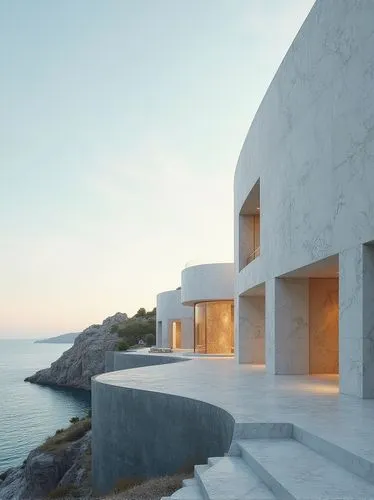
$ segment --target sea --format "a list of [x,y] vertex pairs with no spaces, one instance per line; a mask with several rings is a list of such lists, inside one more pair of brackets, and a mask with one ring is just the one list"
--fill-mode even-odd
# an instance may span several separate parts
[[58,344],[36,343],[32,340],[6,340],[0,339],[0,473],[10,468],[21,464],[31,450],[41,444],[49,436],[55,434],[55,430],[68,426],[70,418],[75,416],[82,417],[86,415],[90,408],[90,393],[82,390],[52,388],[23,382],[25,378],[40,369],[49,367],[64,351],[70,348],[72,344]]

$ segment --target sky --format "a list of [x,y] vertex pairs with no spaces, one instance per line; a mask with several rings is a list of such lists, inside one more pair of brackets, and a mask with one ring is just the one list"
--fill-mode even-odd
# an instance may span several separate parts
[[0,0],[0,337],[37,337],[81,330],[119,311],[132,315],[141,307],[154,308],[157,293],[180,286],[180,272],[189,263],[233,261],[233,179],[236,162],[252,119],[278,67],[313,4],[313,0],[55,0]]

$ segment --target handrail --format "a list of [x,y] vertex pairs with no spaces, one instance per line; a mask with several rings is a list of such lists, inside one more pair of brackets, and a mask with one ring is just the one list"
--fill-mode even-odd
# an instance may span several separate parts
[[260,246],[258,246],[248,257],[246,261],[246,263],[247,265],[260,255]]

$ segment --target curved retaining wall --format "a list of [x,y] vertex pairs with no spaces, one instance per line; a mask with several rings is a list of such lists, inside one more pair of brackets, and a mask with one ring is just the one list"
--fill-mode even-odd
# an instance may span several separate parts
[[92,418],[93,487],[99,493],[105,493],[111,490],[121,478],[143,478],[154,477],[192,469],[195,463],[205,463],[209,456],[221,456],[229,450],[234,430],[234,419],[229,413],[218,407],[196,400],[162,393],[131,389],[102,382],[99,375],[92,380]]
[[111,351],[105,352],[105,373],[109,372],[129,369],[147,366],[158,365],[185,361],[185,359],[181,357],[152,354],[142,354],[121,352]]

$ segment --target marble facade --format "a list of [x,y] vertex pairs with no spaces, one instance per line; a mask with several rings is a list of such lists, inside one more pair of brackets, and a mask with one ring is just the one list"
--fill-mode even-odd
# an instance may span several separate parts
[[[250,299],[256,289],[262,288],[265,302],[265,341],[263,347],[268,372],[276,374],[340,373],[340,392],[364,398],[374,398],[374,263],[372,242],[374,238],[374,51],[371,41],[374,34],[374,3],[370,0],[329,2],[317,0],[277,72],[259,108],[247,135],[236,167],[234,188],[235,232],[236,310],[239,316],[236,326],[236,344],[245,351],[237,354],[238,363],[256,363],[259,359],[255,343],[250,341],[254,329],[249,319]],[[258,208],[260,219],[260,252],[253,261],[245,262],[251,251],[250,218]],[[259,186],[258,207],[253,206],[254,186]]]

